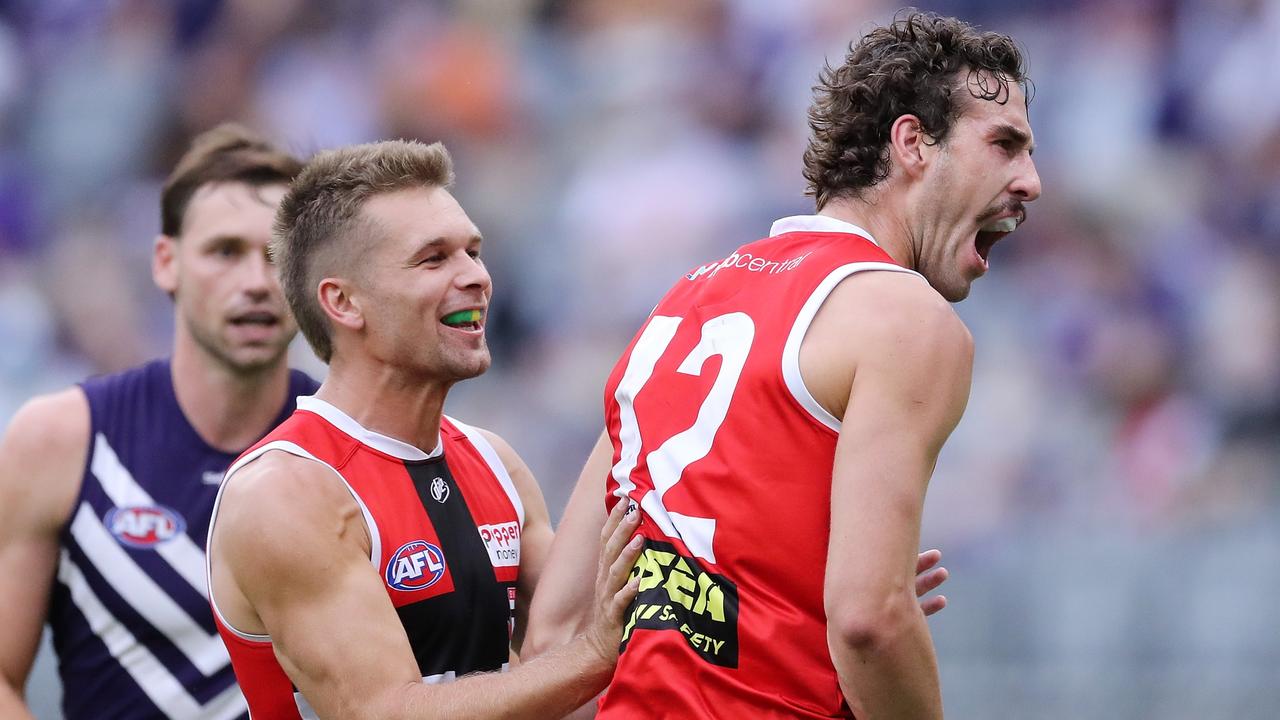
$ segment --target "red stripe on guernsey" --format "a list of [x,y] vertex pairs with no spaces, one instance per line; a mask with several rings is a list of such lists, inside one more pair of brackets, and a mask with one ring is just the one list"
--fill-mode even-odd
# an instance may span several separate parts
[[608,482],[608,508],[624,493],[643,507],[641,532],[649,541],[638,562],[641,592],[628,610],[625,647],[598,717],[608,720],[657,717],[653,707],[661,707],[661,717],[826,718],[849,716],[827,646],[823,583],[830,523],[830,490],[837,431],[796,394],[804,390],[784,377],[784,359],[791,358],[807,325],[806,312],[843,276],[866,270],[904,271],[871,241],[851,232],[787,232],[743,246],[728,257],[689,272],[668,292],[611,373],[605,392],[606,423],[614,446],[614,467]]
[[[363,509],[375,545],[373,563],[394,608],[401,609],[455,592],[454,573],[448,549],[434,527],[407,467],[441,462],[438,454],[429,455],[359,427],[341,412],[315,398],[300,398],[298,411],[245,454],[229,473],[227,482],[233,482],[233,473],[261,448],[276,442],[272,448],[310,456],[337,471]],[[493,580],[497,583],[515,583],[519,565],[500,564],[507,554],[518,558],[519,514],[502,482],[463,430],[445,417],[441,426],[441,444],[451,483],[460,492],[481,537],[485,528],[507,529],[504,539],[515,546],[493,563]],[[227,626],[215,611],[218,629],[228,648],[236,675],[254,717],[299,719],[292,684],[275,657],[269,637],[245,636]],[[412,623],[423,614],[400,612],[401,621]],[[406,626],[407,637],[422,636],[420,629]],[[495,619],[506,633],[508,616]],[[421,664],[428,656],[420,649],[415,649]],[[439,564],[443,566],[439,579],[431,579]],[[388,565],[399,560],[405,561],[399,569]],[[453,649],[441,649],[435,660]],[[458,626],[465,626],[465,618],[458,618]],[[459,667],[458,675],[472,670]],[[398,454],[397,445],[408,450]],[[504,597],[507,589],[498,588]]]

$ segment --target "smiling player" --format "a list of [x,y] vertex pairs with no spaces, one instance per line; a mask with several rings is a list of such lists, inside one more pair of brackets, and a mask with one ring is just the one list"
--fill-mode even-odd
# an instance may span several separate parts
[[528,605],[552,535],[542,494],[527,467],[500,437],[442,414],[446,395],[454,383],[481,375],[491,363],[483,327],[492,287],[481,258],[481,234],[449,191],[453,165],[443,146],[397,141],[345,148],[319,155],[303,171],[282,204],[273,249],[280,261],[284,288],[302,331],[331,372],[315,397],[299,399],[299,411],[229,469],[211,524],[209,561],[211,602],[253,715],[266,718],[550,718],[562,716],[601,690],[614,670],[623,609],[636,590],[626,579],[640,545],[629,543],[637,512],[624,519],[621,505],[592,544],[605,541],[595,576],[594,616],[585,633],[553,653],[511,669],[508,658],[520,650]]

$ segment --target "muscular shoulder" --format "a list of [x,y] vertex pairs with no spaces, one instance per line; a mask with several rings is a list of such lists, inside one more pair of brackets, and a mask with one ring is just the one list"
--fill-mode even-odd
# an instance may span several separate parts
[[837,417],[842,416],[854,377],[859,368],[876,368],[892,374],[916,379],[935,374],[952,378],[966,377],[972,364],[973,340],[967,328],[946,300],[916,275],[896,272],[865,272],[848,277],[834,289],[814,319],[801,350],[801,365],[804,379],[816,398]]
[[[368,547],[368,536],[361,532],[363,521],[358,505],[341,481],[330,468],[318,462],[281,451],[268,451],[236,472],[226,483],[218,509],[217,528],[225,550],[256,564],[268,565],[303,561],[312,554],[312,541],[351,541]],[[262,548],[269,548],[271,552],[259,553]]]
[[24,404],[10,421],[0,448],[0,506],[21,510],[23,521],[60,526],[78,493],[88,452],[90,429],[90,414],[87,400],[81,388],[73,387],[51,394],[37,397]]
[[944,358],[963,359],[972,355],[973,343],[970,333],[949,302],[916,276],[899,273],[869,273],[862,283],[852,282],[845,288],[837,288],[837,302],[843,301],[847,306],[868,308],[865,312],[851,312],[851,329],[871,341],[864,345],[868,352],[874,352],[880,343],[915,352],[938,353]]
[[854,274],[834,289],[826,305],[842,326],[849,330],[890,336],[919,337],[923,344],[944,344],[962,348],[972,344],[968,331],[950,304],[928,284],[913,274],[880,271]]
[[58,392],[33,398],[23,405],[12,419],[5,435],[5,446],[13,450],[33,453],[33,457],[52,452],[64,452],[77,448],[86,449],[89,440],[90,418],[88,402],[80,387],[71,387]]

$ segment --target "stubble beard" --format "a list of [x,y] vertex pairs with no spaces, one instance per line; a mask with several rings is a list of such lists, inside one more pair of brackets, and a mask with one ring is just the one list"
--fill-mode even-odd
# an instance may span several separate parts
[[410,346],[402,345],[383,356],[381,361],[417,384],[429,384],[442,383],[449,385],[477,377],[485,373],[491,365],[491,357],[486,344],[477,350],[447,347],[436,338],[436,346],[425,352],[415,352]]
[[203,355],[215,364],[237,377],[252,377],[272,370],[285,362],[292,333],[282,333],[282,339],[278,345],[262,345],[254,347],[251,357],[247,359],[239,358],[229,344],[218,338],[216,332],[208,332],[198,324],[184,319],[189,334]]
[[469,351],[458,356],[442,358],[442,366],[443,374],[453,381],[459,381],[471,379],[483,375],[491,365],[491,356],[486,343],[481,350],[473,352]]
[[960,268],[960,261],[957,257],[953,262],[945,279],[935,287],[942,296],[950,303],[958,303],[964,300],[969,296],[974,280],[965,278]]
[[958,303],[969,296],[973,280],[965,278],[961,269],[962,261],[961,254],[968,251],[963,247],[958,247],[949,256],[937,261],[931,259],[918,261],[916,270],[924,277],[931,287],[950,303]]

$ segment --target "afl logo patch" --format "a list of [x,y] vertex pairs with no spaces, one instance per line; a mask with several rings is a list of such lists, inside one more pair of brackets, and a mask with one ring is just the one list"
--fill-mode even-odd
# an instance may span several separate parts
[[445,561],[441,548],[420,539],[406,543],[398,548],[388,561],[385,576],[387,585],[394,589],[404,591],[415,591],[430,587],[440,580],[445,570]]
[[121,544],[140,549],[151,549],[176,537],[185,531],[185,520],[175,511],[165,506],[154,505],[150,506],[130,506],[112,509],[105,517],[105,524],[112,534]]

